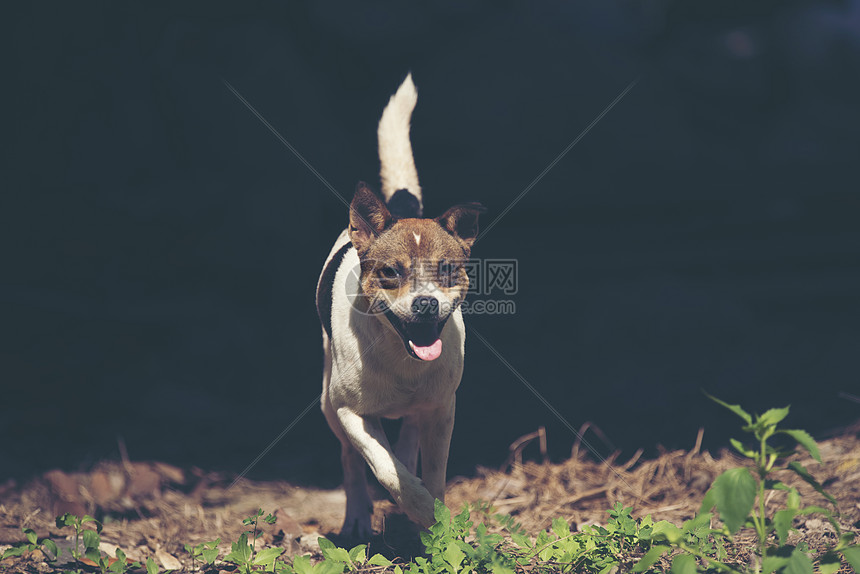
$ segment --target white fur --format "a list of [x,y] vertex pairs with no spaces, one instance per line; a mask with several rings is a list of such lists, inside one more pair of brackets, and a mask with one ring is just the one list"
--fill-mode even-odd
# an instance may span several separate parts
[[[360,260],[355,247],[349,247],[335,274],[332,288],[331,337],[323,331],[324,364],[322,409],[330,426],[340,441],[347,505],[342,534],[367,539],[371,533],[372,502],[368,494],[364,461],[404,512],[417,523],[427,528],[434,523],[434,499],[444,500],[447,460],[454,420],[455,392],[460,383],[463,367],[465,330],[461,309],[453,310],[440,335],[442,342],[441,356],[426,362],[410,357],[399,334],[384,315],[364,313],[360,299]],[[407,77],[382,114],[378,131],[383,193],[387,201],[395,191],[404,188],[422,200],[409,139],[409,120],[418,97],[411,76]],[[424,283],[413,286],[408,295],[389,302],[392,310],[407,315],[413,297],[424,294],[436,296],[441,310],[450,310],[454,303],[436,285]],[[382,418],[404,418],[398,443],[392,449],[380,423]],[[350,240],[345,230],[338,238],[325,264]],[[416,477],[419,449],[422,463],[422,478]]]
[[[367,462],[376,477],[410,519],[426,527],[433,523],[433,500],[444,500],[445,475],[454,415],[455,392],[462,377],[465,331],[461,310],[455,310],[442,332],[442,356],[431,362],[419,362],[406,355],[402,341],[383,315],[364,314],[352,304],[359,292],[359,258],[354,248],[348,250],[335,276],[332,299],[332,341],[324,334],[325,367],[323,385],[322,409],[330,425],[341,442],[347,505],[343,534],[365,538],[370,535],[370,510],[372,506],[367,490],[363,461]],[[383,418],[404,418],[400,441],[392,449],[379,422]],[[419,445],[422,459],[422,482],[415,475]]]
[[423,201],[409,135],[411,116],[417,102],[417,92],[410,73],[396,92],[391,98],[383,113],[378,125],[378,139],[382,193],[387,202],[398,189],[406,189],[418,198],[419,204],[423,208]]

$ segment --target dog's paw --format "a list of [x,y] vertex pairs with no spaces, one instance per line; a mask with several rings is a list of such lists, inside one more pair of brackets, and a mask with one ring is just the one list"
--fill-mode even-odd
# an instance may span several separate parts
[[356,542],[366,542],[372,537],[371,518],[369,514],[361,516],[353,516],[347,515],[340,533],[341,538]]
[[408,515],[411,520],[426,528],[432,526],[435,522],[434,512],[435,500],[426,488],[418,480],[412,488],[407,488],[402,491],[399,505],[404,512]]

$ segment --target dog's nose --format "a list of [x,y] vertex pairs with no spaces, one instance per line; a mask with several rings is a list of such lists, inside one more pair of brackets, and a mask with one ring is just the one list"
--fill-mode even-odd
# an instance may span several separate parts
[[429,296],[418,296],[413,301],[411,306],[413,314],[417,315],[423,318],[429,318],[437,316],[439,312],[439,302],[435,297]]

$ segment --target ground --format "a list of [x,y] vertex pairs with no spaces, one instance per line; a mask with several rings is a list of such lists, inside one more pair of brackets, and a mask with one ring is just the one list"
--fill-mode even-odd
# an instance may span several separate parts
[[[309,489],[278,481],[258,482],[215,473],[179,468],[158,462],[122,461],[98,463],[89,473],[69,473],[53,470],[20,485],[10,481],[0,487],[0,552],[23,539],[22,528],[32,528],[40,538],[49,536],[67,548],[69,530],[56,527],[55,516],[68,512],[93,515],[103,521],[102,549],[111,555],[119,545],[132,560],[157,559],[162,569],[192,571],[193,564],[183,546],[221,538],[225,553],[245,528],[241,521],[259,508],[278,516],[274,526],[264,524],[259,544],[283,546],[289,554],[318,552],[317,538],[322,535],[334,538],[343,516],[344,491]],[[665,519],[678,524],[694,515],[708,486],[723,471],[743,461],[726,450],[713,455],[700,449],[701,436],[690,450],[664,451],[656,458],[644,460],[639,451],[626,461],[615,455],[604,461],[593,461],[577,442],[569,459],[559,464],[522,460],[526,447],[540,458],[542,449],[528,444],[545,445],[546,437],[540,430],[512,444],[510,456],[501,469],[478,468],[473,477],[452,479],[447,489],[447,503],[453,510],[476,501],[490,502],[499,512],[513,515],[531,534],[549,527],[552,518],[563,517],[575,528],[606,521],[606,510],[616,502],[632,507],[634,516],[652,515],[655,520]],[[819,442],[823,465],[801,455],[800,460],[838,501],[840,526],[847,531],[860,531],[860,423],[835,437]],[[405,528],[392,503],[378,492],[373,524],[380,533],[372,543],[372,550],[392,555],[412,553],[402,537],[416,538],[413,530]],[[836,539],[831,524],[815,515],[796,520],[791,542],[806,541],[812,550],[826,547]],[[0,561],[0,571],[38,572],[51,570],[37,552]],[[793,476],[778,477],[799,487],[806,504],[828,505],[826,500]],[[780,504],[779,493],[767,503]],[[744,544],[743,535],[735,542]]]

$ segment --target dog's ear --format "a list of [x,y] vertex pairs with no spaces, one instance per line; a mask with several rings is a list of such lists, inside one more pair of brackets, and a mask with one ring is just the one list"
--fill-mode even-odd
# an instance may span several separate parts
[[358,182],[350,208],[350,216],[349,233],[352,243],[360,254],[367,250],[378,235],[393,223],[394,219],[381,199],[375,194],[370,189],[364,182]]
[[486,210],[480,203],[472,202],[474,203],[461,204],[450,208],[441,216],[435,219],[441,226],[452,235],[461,240],[470,250],[476,239],[478,234],[478,218],[480,213],[486,212]]

